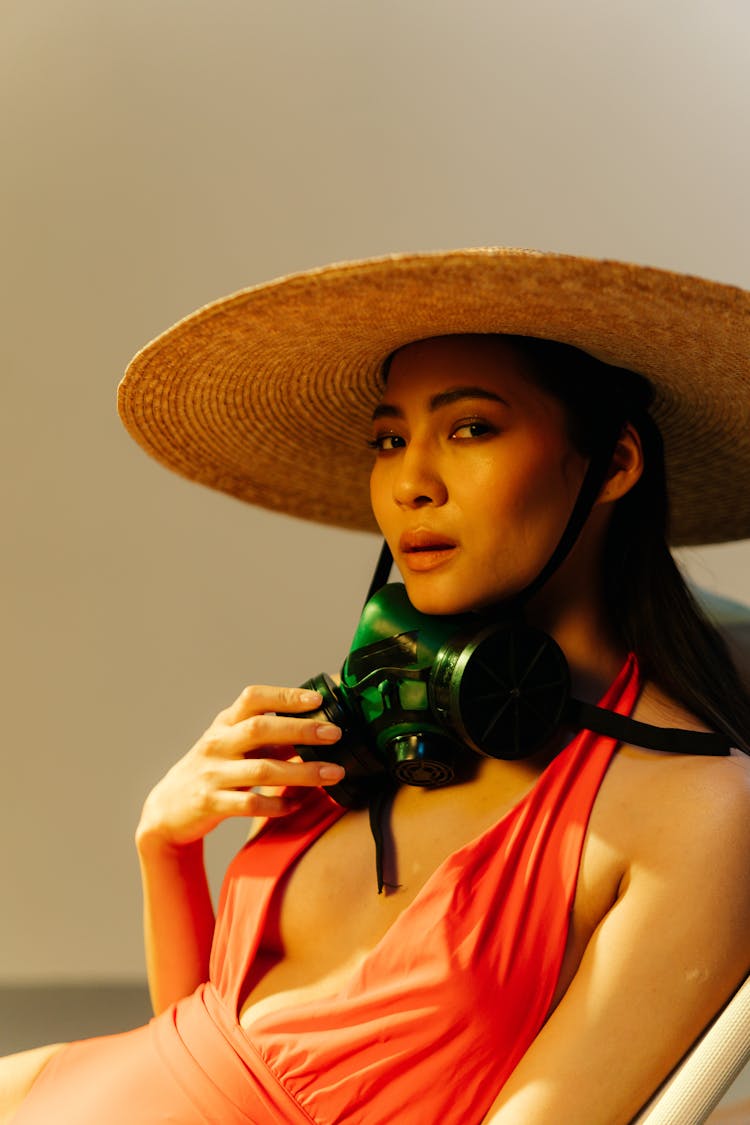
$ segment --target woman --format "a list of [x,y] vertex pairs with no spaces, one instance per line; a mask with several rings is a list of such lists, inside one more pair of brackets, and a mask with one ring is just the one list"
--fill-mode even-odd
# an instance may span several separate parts
[[[21,1125],[42,1121],[300,1122],[613,1123],[629,1121],[748,971],[750,784],[747,751],[750,705],[720,641],[693,606],[665,546],[666,506],[659,421],[666,441],[674,543],[750,535],[750,518],[737,504],[748,488],[748,295],[721,286],[634,267],[510,251],[469,251],[356,263],[283,280],[201,310],[136,356],[120,393],[123,418],[138,442],[173,469],[251,501],[343,526],[371,526],[365,491],[369,471],[372,511],[404,579],[411,630],[394,627],[346,661],[340,688],[248,687],[148,796],[136,837],[144,878],[149,979],[157,1018],[143,1030],[7,1059],[9,1118]],[[455,783],[433,788],[391,784],[378,737],[395,713],[413,717],[392,677],[422,683],[419,636],[455,616],[505,637],[506,627],[533,628],[565,654],[573,698],[645,724],[629,740],[593,729],[600,712],[563,710],[537,746],[468,748],[463,714],[440,718],[435,690],[424,730],[455,753]],[[228,815],[269,818],[229,867],[215,923],[202,863],[203,836]],[[357,711],[357,695],[376,678],[383,708],[372,722]],[[654,727],[689,731],[679,750],[649,748]],[[423,762],[429,740],[421,728],[390,739]],[[360,781],[371,815],[344,788],[366,758]],[[381,895],[374,889],[371,829],[377,838]],[[365,466],[367,431],[375,461]]]

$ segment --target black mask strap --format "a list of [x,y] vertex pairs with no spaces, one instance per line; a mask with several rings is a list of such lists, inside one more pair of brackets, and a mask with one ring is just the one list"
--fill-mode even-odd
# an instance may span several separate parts
[[618,423],[598,446],[591,458],[575,503],[567,524],[553,553],[537,576],[519,593],[501,605],[503,613],[521,608],[547,581],[563,562],[575,544],[606,480],[622,426]]
[[385,585],[389,578],[393,562],[393,557],[388,544],[384,541],[382,545],[376,566],[365,601],[365,605]]
[[724,734],[654,726],[582,701],[570,699],[565,707],[564,718],[575,730],[588,729],[623,743],[629,743],[659,751],[712,756],[725,756],[729,754],[732,746],[731,740]]
[[385,829],[388,822],[387,812],[396,792],[397,783],[388,778],[370,794],[368,805],[370,829],[375,843],[375,852],[378,893],[382,893],[385,885],[384,878],[384,843]]

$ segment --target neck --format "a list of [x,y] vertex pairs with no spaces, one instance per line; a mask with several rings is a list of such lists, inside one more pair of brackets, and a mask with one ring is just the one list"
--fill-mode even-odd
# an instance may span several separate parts
[[549,633],[561,648],[569,664],[573,697],[595,703],[606,690],[621,668],[627,654],[617,636],[606,608],[602,586],[599,552],[592,550],[582,537],[564,563],[526,606],[527,622]]

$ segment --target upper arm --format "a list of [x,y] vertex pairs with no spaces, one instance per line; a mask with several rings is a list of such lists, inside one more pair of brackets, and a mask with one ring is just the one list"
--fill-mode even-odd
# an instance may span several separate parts
[[713,768],[705,762],[681,771],[665,793],[644,797],[642,843],[633,854],[617,898],[595,930],[569,988],[498,1097],[486,1120],[489,1125],[546,1125],[549,1121],[609,1125],[629,1122],[707,1024],[750,968],[750,871],[747,860],[750,843],[750,790],[747,771],[739,762],[723,763],[738,769]]

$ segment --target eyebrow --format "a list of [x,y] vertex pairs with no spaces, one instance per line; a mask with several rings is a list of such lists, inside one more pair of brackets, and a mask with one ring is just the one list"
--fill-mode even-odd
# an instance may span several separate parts
[[[481,399],[498,402],[507,407],[511,406],[503,397],[483,387],[475,386],[460,386],[436,394],[430,398],[428,408],[431,413],[443,407],[464,399]],[[403,412],[399,406],[381,402],[375,409],[372,416],[373,421],[383,417],[392,417],[403,418]]]

